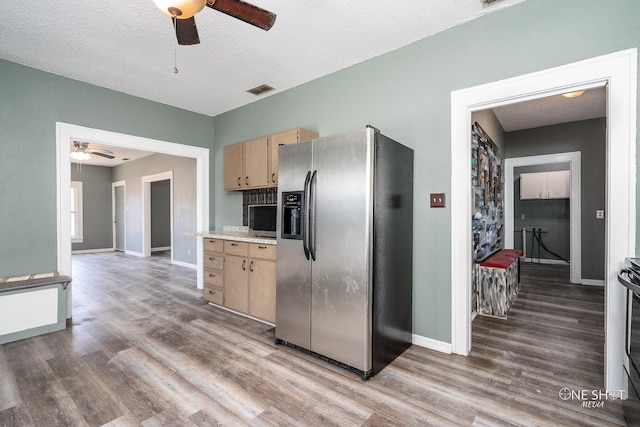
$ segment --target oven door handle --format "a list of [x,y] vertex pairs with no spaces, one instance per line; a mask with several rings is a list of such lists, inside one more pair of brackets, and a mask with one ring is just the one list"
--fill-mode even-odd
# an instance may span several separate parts
[[640,286],[634,283],[629,280],[629,275],[630,271],[627,269],[623,269],[618,272],[618,279],[619,283],[620,283],[628,289],[639,295],[640,295]]

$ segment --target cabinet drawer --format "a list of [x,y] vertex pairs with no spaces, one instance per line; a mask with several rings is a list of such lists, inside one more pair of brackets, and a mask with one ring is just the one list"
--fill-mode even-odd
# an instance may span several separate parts
[[224,241],[222,239],[210,238],[204,238],[204,251],[223,252],[223,243]]
[[242,256],[247,256],[247,251],[248,243],[235,241],[225,240],[224,243],[224,250],[225,254],[235,255]]
[[223,270],[224,262],[224,256],[219,253],[206,253],[205,251],[204,258],[204,268],[209,269]]
[[253,258],[259,258],[272,260],[276,260],[276,250],[277,246],[270,244],[265,244],[251,243],[249,246],[249,256]]
[[219,271],[205,270],[204,273],[204,286],[209,285],[218,287],[222,288],[224,285],[223,277],[223,273]]
[[219,305],[223,305],[224,297],[224,291],[205,285],[203,291],[203,295],[204,299]]

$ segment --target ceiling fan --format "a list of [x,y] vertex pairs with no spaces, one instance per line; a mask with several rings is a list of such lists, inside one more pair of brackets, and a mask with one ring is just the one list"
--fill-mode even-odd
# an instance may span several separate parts
[[90,148],[88,142],[72,141],[73,145],[72,146],[70,155],[72,159],[77,160],[89,160],[92,155],[100,156],[109,159],[114,159],[115,157],[112,151],[105,149]]
[[179,45],[191,45],[200,43],[196,26],[194,15],[199,12],[206,6],[267,31],[272,27],[276,19],[276,15],[252,4],[239,0],[153,0],[157,7],[163,12],[172,18],[173,24]]

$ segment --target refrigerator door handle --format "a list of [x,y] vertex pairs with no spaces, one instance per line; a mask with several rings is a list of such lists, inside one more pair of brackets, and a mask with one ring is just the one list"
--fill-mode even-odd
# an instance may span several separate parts
[[309,187],[309,195],[310,197],[308,213],[309,221],[309,235],[308,242],[309,250],[312,260],[316,262],[315,231],[315,198],[316,192],[317,174],[317,170],[314,170]]
[[303,222],[302,233],[303,247],[306,259],[309,260],[310,256],[309,251],[309,243],[308,239],[309,233],[308,226],[309,228],[309,222],[308,215],[309,211],[308,207],[311,176],[311,171],[308,171],[305,180],[304,188],[303,199],[304,206],[302,206],[303,213],[302,224]]

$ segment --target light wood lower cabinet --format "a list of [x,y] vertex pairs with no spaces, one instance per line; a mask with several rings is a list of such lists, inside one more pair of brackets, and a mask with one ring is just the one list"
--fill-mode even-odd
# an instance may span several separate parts
[[[211,302],[266,321],[271,323],[275,323],[276,255],[276,245],[251,243],[228,240],[213,239],[221,242],[223,246],[215,246],[223,252],[214,252],[207,250],[208,246],[207,241],[211,239],[205,239],[205,258],[204,263],[205,269],[204,298]],[[212,266],[218,266],[221,258],[223,263],[218,270]]]
[[225,259],[226,263],[225,270],[225,295],[224,306],[244,313],[248,312],[248,261],[246,257],[228,255]]
[[203,243],[204,253],[203,267],[204,273],[203,297],[207,300],[216,304],[222,305],[224,300],[224,253],[223,240],[219,239],[205,238]]

